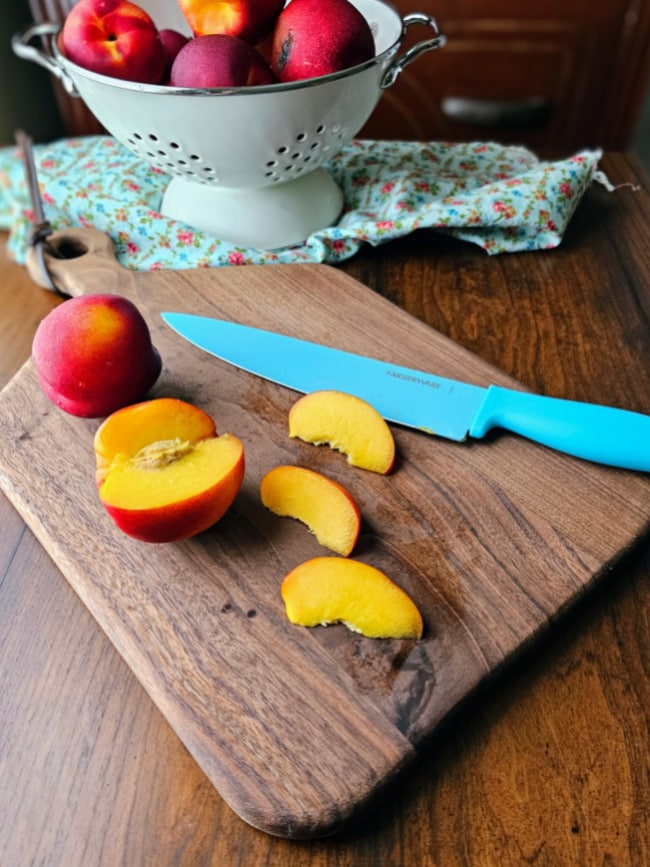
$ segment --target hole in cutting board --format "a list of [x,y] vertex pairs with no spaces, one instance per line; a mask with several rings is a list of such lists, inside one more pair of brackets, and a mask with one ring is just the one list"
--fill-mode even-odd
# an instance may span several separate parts
[[76,259],[88,253],[88,246],[80,241],[70,237],[62,237],[55,242],[47,244],[48,251],[54,258],[65,260]]

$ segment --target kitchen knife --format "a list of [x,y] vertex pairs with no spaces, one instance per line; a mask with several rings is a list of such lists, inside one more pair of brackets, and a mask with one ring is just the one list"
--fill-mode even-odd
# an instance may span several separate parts
[[388,421],[456,441],[484,437],[492,428],[501,428],[576,457],[612,466],[650,472],[650,416],[616,408],[543,396],[492,385],[486,388],[389,363],[280,334],[217,319],[182,313],[164,312],[161,317],[175,331],[194,345],[239,368],[297,391],[306,393],[323,389],[344,391],[365,399]]

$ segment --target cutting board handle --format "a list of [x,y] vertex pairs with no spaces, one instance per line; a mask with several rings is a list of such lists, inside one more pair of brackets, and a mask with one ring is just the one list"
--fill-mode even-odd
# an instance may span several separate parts
[[42,263],[36,248],[29,248],[26,259],[26,266],[31,278],[40,285],[47,286],[43,268],[43,263],[59,291],[66,295],[75,296],[104,292],[124,295],[134,279],[134,273],[123,267],[117,260],[113,243],[109,235],[92,228],[70,228],[56,231],[49,235],[42,247]]

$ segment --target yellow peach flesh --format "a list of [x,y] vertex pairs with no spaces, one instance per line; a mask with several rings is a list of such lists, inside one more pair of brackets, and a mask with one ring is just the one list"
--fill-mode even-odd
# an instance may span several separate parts
[[383,474],[387,473],[394,467],[395,447],[392,432],[383,417],[367,402],[353,395],[338,391],[324,390],[305,395],[294,404],[289,413],[289,435],[317,445],[327,445],[344,453],[351,465]]
[[423,622],[418,608],[407,594],[378,569],[362,562],[339,557],[318,557],[300,564],[284,578],[281,591],[288,619],[293,623],[307,627],[343,623],[350,629],[371,638],[419,639],[423,634]]
[[308,526],[320,544],[343,556],[350,555],[358,538],[360,527],[360,515],[359,510],[351,495],[338,483],[317,472],[299,466],[279,466],[268,472],[261,481],[260,494],[263,504],[277,515],[298,519]]
[[109,468],[116,458],[132,456],[151,444],[151,432],[155,432],[157,441],[173,440],[179,437],[191,443],[216,436],[216,427],[212,418],[206,413],[195,407],[188,413],[186,402],[173,398],[160,398],[126,407],[115,412],[102,423],[95,434],[93,446],[96,458],[98,484],[102,483]]
[[116,459],[100,488],[101,500],[112,507],[133,510],[156,509],[194,497],[216,486],[231,473],[242,452],[241,442],[234,436],[225,433],[221,436],[204,439],[192,444],[178,440],[151,443],[132,457],[123,456]]

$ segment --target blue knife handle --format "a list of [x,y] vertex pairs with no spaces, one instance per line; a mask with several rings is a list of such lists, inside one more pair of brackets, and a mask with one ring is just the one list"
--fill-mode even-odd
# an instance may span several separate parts
[[481,438],[492,428],[500,427],[541,444],[576,457],[616,467],[650,472],[650,416],[616,408],[549,397],[490,386],[469,431],[470,436]]

